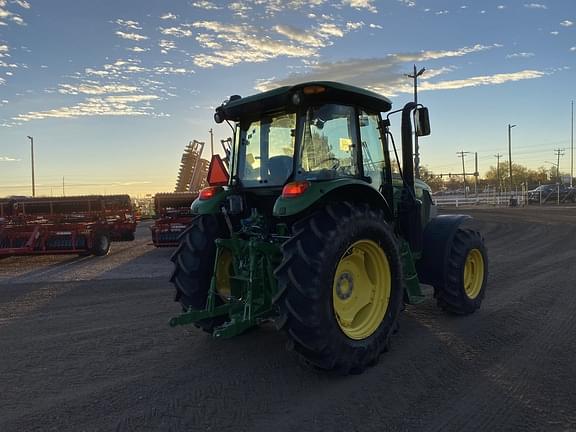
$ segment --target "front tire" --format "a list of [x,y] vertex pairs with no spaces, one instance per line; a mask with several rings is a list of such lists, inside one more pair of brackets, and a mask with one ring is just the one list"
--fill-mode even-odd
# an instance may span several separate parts
[[488,265],[487,254],[483,239],[479,232],[469,229],[460,229],[456,231],[452,244],[447,263],[447,275],[445,283],[434,287],[439,307],[448,312],[459,315],[468,315],[479,309],[484,298],[488,275]]
[[295,350],[309,363],[319,368],[341,374],[360,373],[368,366],[376,363],[381,353],[388,349],[391,336],[396,329],[403,298],[402,273],[399,250],[394,236],[381,211],[355,206],[348,202],[332,205],[295,224],[293,228],[294,237],[282,245],[283,261],[276,271],[279,293],[276,299],[281,312],[278,324],[286,331]]

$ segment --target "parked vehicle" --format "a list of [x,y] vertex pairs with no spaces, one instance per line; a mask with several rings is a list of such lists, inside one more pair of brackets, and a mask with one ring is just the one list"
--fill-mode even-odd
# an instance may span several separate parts
[[558,201],[563,202],[576,202],[576,188],[572,188],[562,184],[547,184],[545,185],[541,185],[534,189],[527,192],[528,198],[528,203],[553,203]]

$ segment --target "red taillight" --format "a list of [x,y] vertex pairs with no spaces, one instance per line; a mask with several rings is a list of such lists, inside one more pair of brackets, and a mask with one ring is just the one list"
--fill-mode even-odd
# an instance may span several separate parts
[[311,184],[307,181],[296,181],[286,184],[284,187],[282,193],[282,198],[292,198],[300,196],[308,190]]
[[223,188],[219,186],[211,186],[201,190],[199,194],[199,199],[202,200],[208,200],[212,198],[216,195],[223,190]]
[[229,179],[229,175],[223,161],[222,160],[219,155],[213,155],[210,164],[207,177],[208,184],[212,186],[224,186],[228,184]]

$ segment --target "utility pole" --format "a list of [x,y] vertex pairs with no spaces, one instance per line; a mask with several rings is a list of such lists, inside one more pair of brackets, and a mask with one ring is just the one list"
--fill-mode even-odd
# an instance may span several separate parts
[[475,179],[475,193],[477,200],[478,198],[478,180],[479,176],[478,167],[478,155],[476,151],[475,153],[475,169],[474,173]]
[[511,203],[512,205],[513,191],[513,181],[512,166],[511,145],[511,129],[517,125],[514,125],[508,124],[508,136],[509,158],[509,166],[510,188],[510,197]]
[[467,198],[467,193],[466,174],[464,157],[467,153],[468,154],[472,152],[461,151],[459,152],[457,152],[457,154],[462,160],[462,172],[464,184],[464,188],[465,198]]
[[32,196],[35,197],[35,183],[34,164],[34,154],[33,137],[29,136],[26,137],[30,140],[31,146],[31,162],[32,182]]
[[570,187],[573,187],[574,167],[574,102],[572,99],[571,104],[571,172],[570,183]]
[[499,162],[500,159],[503,155],[499,153],[493,156],[497,158],[497,181],[498,191],[498,195],[500,195],[501,191],[500,171],[500,167]]
[[[413,69],[413,74],[404,74],[406,76],[413,79],[414,83],[414,103],[417,104],[417,78],[423,74],[426,68],[422,68],[418,72],[415,63]],[[420,166],[419,147],[418,140],[418,135],[419,134],[415,133],[415,152],[414,163],[415,177],[419,179],[420,178],[420,174],[419,170]]]
[[563,156],[564,154],[564,149],[555,149],[554,151],[557,157],[557,165],[556,163],[557,171],[557,183],[560,184],[561,182],[559,168],[560,156]]
[[211,156],[215,155],[214,154],[213,136],[213,130],[212,127],[209,131],[210,135],[211,151]]

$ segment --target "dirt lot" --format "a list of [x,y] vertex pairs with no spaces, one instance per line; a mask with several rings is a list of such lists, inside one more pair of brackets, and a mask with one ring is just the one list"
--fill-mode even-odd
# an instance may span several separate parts
[[266,326],[229,341],[216,341],[192,328],[168,328],[168,319],[178,311],[168,279],[170,250],[150,247],[147,226],[140,227],[135,243],[115,243],[109,257],[19,257],[0,260],[0,431],[156,431],[463,431],[576,431],[576,208],[460,210],[474,215],[487,240],[491,269],[487,298],[480,312],[462,319],[445,315],[431,300],[417,307],[408,307],[401,317],[401,327],[392,350],[363,375],[340,378],[329,377],[300,365],[294,354],[284,352],[285,337]]

